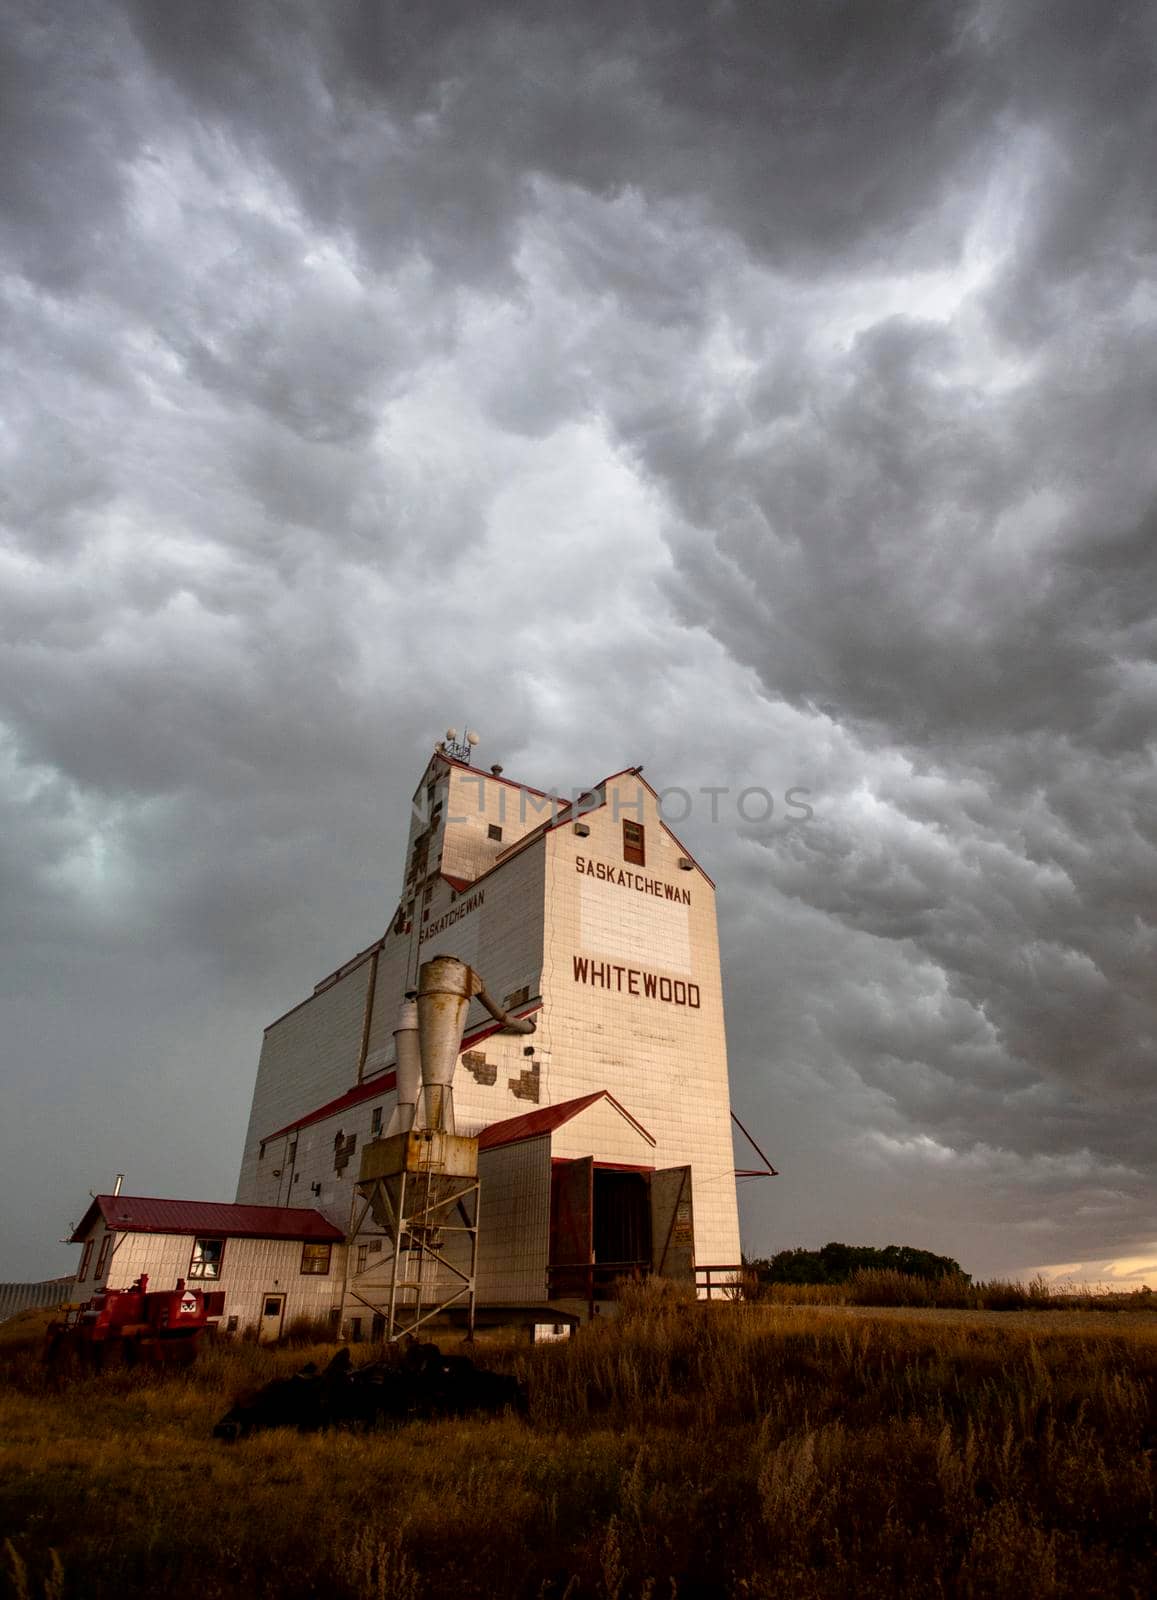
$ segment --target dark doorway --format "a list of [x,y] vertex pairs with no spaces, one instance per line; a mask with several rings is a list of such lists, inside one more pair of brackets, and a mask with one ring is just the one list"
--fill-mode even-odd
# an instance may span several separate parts
[[649,1270],[651,1265],[651,1228],[649,1186],[649,1174],[596,1167],[594,1171],[593,1220],[593,1247],[595,1264],[601,1266],[620,1266],[626,1269]]
[[555,1163],[552,1171],[550,1279],[550,1294],[554,1297],[604,1298],[613,1293],[615,1279],[648,1273],[652,1268],[652,1210],[649,1171],[602,1167],[589,1157]]

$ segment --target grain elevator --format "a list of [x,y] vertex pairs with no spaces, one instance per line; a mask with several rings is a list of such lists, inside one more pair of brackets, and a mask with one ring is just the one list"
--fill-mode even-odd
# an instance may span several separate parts
[[487,994],[462,997],[462,1031],[448,1092],[452,1136],[477,1139],[478,1202],[476,1296],[482,1308],[588,1305],[610,1297],[617,1277],[657,1272],[716,1289],[734,1277],[740,1257],[726,1049],[713,883],[662,820],[657,794],[636,769],[616,773],[569,802],[472,765],[472,747],[449,738],[436,746],[415,793],[397,911],[383,937],[338,968],[265,1032],[237,1195],[239,1203],[314,1207],[349,1234],[341,1316],[379,1329],[399,1275],[389,1228],[365,1202],[386,1136],[400,1132],[417,1091],[406,1020],[423,968],[434,957],[453,958],[476,973]]
[[264,1032],[235,1202],[227,1204],[99,1195],[73,1237],[84,1247],[77,1288],[115,1286],[128,1271],[208,1282],[225,1297],[225,1327],[276,1338],[295,1317],[324,1322],[354,1339],[385,1337],[435,1317],[472,1327],[476,1318],[556,1329],[611,1308],[620,1280],[660,1274],[717,1296],[737,1284],[741,1260],[714,884],[662,819],[658,796],[636,768],[618,772],[566,800],[473,765],[473,743],[450,736],[436,744],[414,793],[400,891],[386,933],[332,971]]

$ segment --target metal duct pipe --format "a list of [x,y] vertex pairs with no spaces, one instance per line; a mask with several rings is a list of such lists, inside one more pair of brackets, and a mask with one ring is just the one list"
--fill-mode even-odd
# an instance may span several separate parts
[[520,1034],[527,1034],[536,1031],[536,1024],[533,1018],[513,1018],[496,1004],[484,988],[480,987],[477,992],[477,997],[492,1017],[502,1025],[504,1031]]
[[410,1131],[414,1123],[422,1075],[421,1056],[419,1040],[419,1015],[414,991],[407,991],[400,1010],[398,1024],[393,1036],[395,1041],[397,1101],[386,1130],[386,1136]]

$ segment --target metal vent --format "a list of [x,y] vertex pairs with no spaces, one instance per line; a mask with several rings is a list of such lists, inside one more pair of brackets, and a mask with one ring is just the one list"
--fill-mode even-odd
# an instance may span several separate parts
[[583,822],[575,822],[573,826],[575,834],[581,837],[588,837],[590,833],[590,829],[589,825]]
[[681,870],[689,871],[693,869],[693,864],[691,860],[685,856],[681,856],[678,861],[678,865]]

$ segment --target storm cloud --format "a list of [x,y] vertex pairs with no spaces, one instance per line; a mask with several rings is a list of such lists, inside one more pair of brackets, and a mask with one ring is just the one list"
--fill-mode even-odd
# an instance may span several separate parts
[[[140,1191],[231,1195],[262,1025],[385,927],[396,904],[409,792],[440,729],[467,716],[511,776],[566,791],[633,763],[697,797],[680,831],[718,882],[734,1101],[783,1176],[743,1190],[744,1245],[753,1254],[834,1237],[942,1249],[979,1273],[1054,1268],[1122,1279],[1157,1265],[1154,710],[1157,703],[1157,332],[1153,8],[927,3],[404,4],[9,2],[4,27],[0,428],[0,991],[6,1102],[0,1277],[67,1269],[55,1239],[118,1170]],[[775,798],[770,819],[746,821],[734,798],[754,786]],[[783,804],[792,786],[807,790],[810,819]]]

